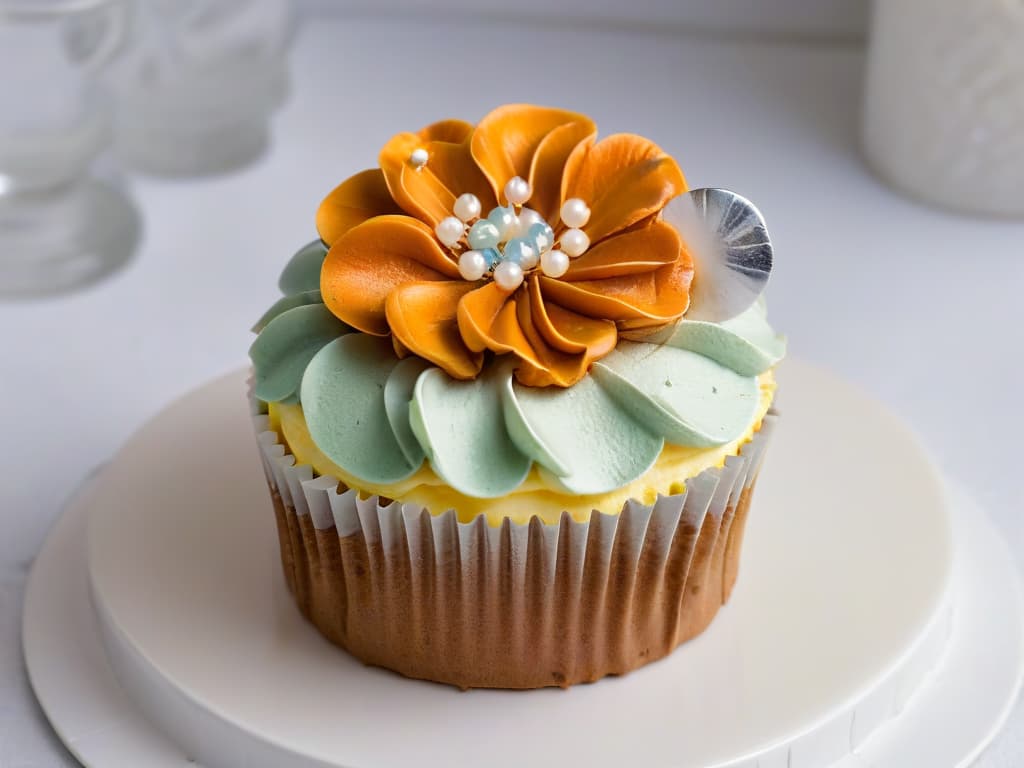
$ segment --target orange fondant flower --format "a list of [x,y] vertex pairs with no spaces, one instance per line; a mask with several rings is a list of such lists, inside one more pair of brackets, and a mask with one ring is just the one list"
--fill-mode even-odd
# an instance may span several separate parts
[[665,203],[687,189],[677,163],[649,140],[621,133],[595,142],[596,125],[584,115],[548,108],[511,104],[491,112],[476,127],[452,119],[391,138],[380,154],[380,167],[354,175],[329,194],[317,213],[317,228],[329,249],[320,278],[325,303],[338,318],[367,334],[392,335],[397,354],[421,356],[462,380],[479,374],[486,351],[517,356],[517,380],[531,386],[570,386],[585,375],[591,363],[613,350],[620,330],[639,331],[657,328],[681,318],[688,306],[693,264],[675,229],[658,218]]

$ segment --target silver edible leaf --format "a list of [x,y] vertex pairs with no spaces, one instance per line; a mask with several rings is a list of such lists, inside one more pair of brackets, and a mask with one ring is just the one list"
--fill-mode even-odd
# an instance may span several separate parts
[[773,259],[772,248],[763,217],[753,204],[738,194],[724,189],[704,188],[690,191],[673,199],[664,209],[663,219],[676,228],[689,250],[694,261],[695,276],[691,289],[691,303],[686,315],[686,319],[720,322],[733,318],[751,307],[763,292],[771,272]]

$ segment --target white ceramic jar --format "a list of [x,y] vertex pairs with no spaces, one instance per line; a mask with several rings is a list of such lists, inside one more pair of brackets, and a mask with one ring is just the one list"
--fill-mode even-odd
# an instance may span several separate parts
[[871,29],[862,130],[865,154],[872,168],[893,186],[920,200],[961,211],[1002,216],[1024,216],[1024,0],[876,0]]

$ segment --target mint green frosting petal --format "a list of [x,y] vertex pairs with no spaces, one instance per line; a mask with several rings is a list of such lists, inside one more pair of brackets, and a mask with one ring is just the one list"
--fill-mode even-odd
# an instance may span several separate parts
[[[507,422],[514,441],[528,455],[551,472],[544,472],[552,482],[572,494],[591,494],[604,493],[625,485],[643,474],[655,463],[665,442],[632,417],[589,375],[570,388],[539,388],[511,385],[505,390],[506,413],[512,412],[515,417]],[[509,399],[515,404],[508,408]]]
[[760,399],[757,377],[741,375],[713,360],[688,350],[645,343],[622,342],[611,354],[594,364],[592,374],[620,405],[642,424],[671,443],[687,446],[708,447],[724,444],[741,436],[754,418]]
[[409,413],[416,383],[421,374],[431,366],[425,360],[415,357],[410,357],[398,362],[385,383],[384,396],[386,415],[400,447],[407,460],[416,466],[421,465],[425,457],[425,452],[412,431]]
[[311,291],[319,291],[320,285],[320,274],[327,251],[325,244],[318,239],[311,242],[294,254],[284,269],[279,279],[279,288],[283,294],[289,295]]
[[570,466],[559,459],[551,450],[546,443],[543,436],[538,433],[528,420],[520,401],[516,394],[517,388],[511,376],[503,382],[501,394],[503,414],[510,437],[520,452],[558,476],[566,476],[572,473]]
[[767,325],[763,300],[738,316],[720,323],[685,320],[637,343],[623,339],[611,354],[594,363],[590,374],[571,388],[531,388],[514,383],[511,360],[498,360],[474,381],[457,381],[419,357],[397,360],[390,340],[354,332],[330,313],[312,290],[287,295],[260,320],[263,328],[250,351],[256,374],[256,397],[268,401],[302,402],[311,437],[328,458],[366,483],[389,484],[409,478],[428,457],[436,474],[455,490],[476,498],[497,498],[520,487],[534,463],[551,487],[582,495],[609,492],[639,478],[654,464],[666,443],[697,447],[719,446],[742,436],[756,414],[761,397],[757,376],[775,365],[785,353],[785,341]]
[[253,364],[255,375],[254,393],[257,398],[266,402],[286,401],[298,392],[307,365],[322,347],[350,330],[322,304],[311,304],[290,309],[280,314],[268,323],[250,347],[249,354]]
[[260,333],[273,319],[289,310],[301,306],[322,303],[322,298],[319,290],[306,291],[284,296],[274,303],[261,317],[252,328],[253,332]]
[[524,481],[531,467],[531,460],[518,450],[506,429],[500,393],[511,376],[511,369],[506,365],[494,365],[473,381],[455,381],[438,368],[431,368],[422,374],[417,383],[410,411],[412,429],[431,462],[434,471],[452,487],[467,495],[478,498],[494,498],[511,492]]
[[755,376],[766,371],[778,363],[785,355],[786,343],[784,338],[776,334],[766,321],[763,304],[758,303],[736,317],[718,324],[712,322],[683,320],[676,325],[664,343],[671,346],[692,351],[714,360],[743,376]]
[[407,478],[419,468],[419,463],[410,462],[391,427],[385,404],[385,389],[389,377],[399,363],[388,339],[359,333],[353,333],[334,340],[319,350],[309,363],[302,380],[301,401],[311,437],[322,452],[336,464],[357,477],[373,483],[393,483]]

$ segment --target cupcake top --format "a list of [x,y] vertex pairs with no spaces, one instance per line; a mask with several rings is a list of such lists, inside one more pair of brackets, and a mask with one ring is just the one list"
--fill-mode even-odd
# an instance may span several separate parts
[[689,190],[677,162],[648,139],[624,133],[597,140],[596,124],[584,115],[553,108],[510,104],[488,114],[476,125],[449,119],[387,141],[377,167],[349,177],[325,198],[315,218],[320,237],[297,252],[279,279],[283,297],[258,321],[252,350],[256,398],[269,403],[296,457],[362,491],[402,499],[418,488],[439,488],[435,508],[535,490],[549,493],[555,509],[569,497],[595,498],[631,486],[668,454],[721,462],[755,431],[771,400],[771,370],[784,354],[785,342],[770,329],[760,297],[772,267],[772,249],[759,211],[738,194],[718,189]]

